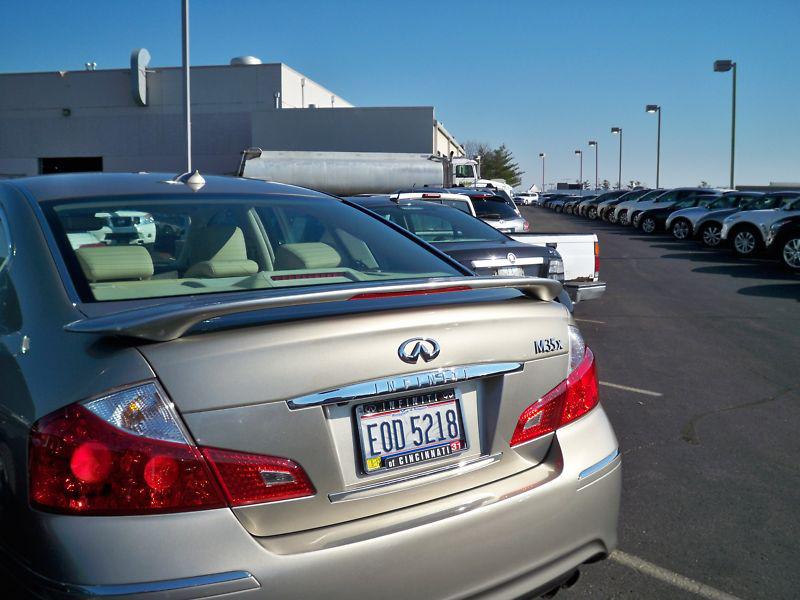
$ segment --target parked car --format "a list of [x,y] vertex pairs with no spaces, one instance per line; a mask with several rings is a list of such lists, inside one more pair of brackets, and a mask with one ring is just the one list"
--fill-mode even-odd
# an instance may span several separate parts
[[553,202],[562,202],[570,198],[571,196],[570,194],[560,193],[554,193],[546,196],[543,205],[545,208],[554,209]]
[[800,216],[796,215],[783,218],[773,223],[770,227],[766,243],[768,249],[772,249],[785,267],[795,272],[800,272]]
[[519,212],[514,203],[503,195],[497,194],[495,190],[488,190],[484,188],[472,189],[460,188],[459,193],[466,195],[471,199],[477,217],[504,233],[521,232],[529,231],[531,225]]
[[715,248],[722,243],[722,223],[726,217],[743,210],[756,210],[764,208],[769,208],[775,205],[777,201],[775,198],[765,198],[762,192],[745,192],[733,191],[724,193],[721,197],[733,199],[733,207],[708,212],[698,219],[695,225],[695,236],[706,247]]
[[515,195],[515,200],[518,204],[527,206],[528,205],[533,205],[538,201],[539,195],[537,192],[521,192]]
[[452,207],[476,217],[476,212],[472,201],[468,195],[461,193],[456,193],[448,189],[430,188],[417,188],[408,190],[410,189],[399,190],[392,194],[393,197],[403,199],[419,199]]
[[[718,218],[731,214],[754,200],[763,196],[761,192],[746,192],[732,191],[726,192],[709,203],[704,202],[692,207],[681,209],[671,213],[665,223],[665,229],[671,233],[677,240],[691,239],[698,231],[697,225],[699,220],[712,212],[716,212]],[[717,211],[730,211],[727,215]]]
[[597,218],[597,206],[602,202],[619,197],[629,192],[631,190],[613,190],[603,193],[599,196],[580,202],[573,212],[581,216],[585,216],[593,220]]
[[563,206],[561,212],[568,214],[574,214],[575,207],[581,202],[595,199],[599,194],[583,194],[585,195],[576,196],[571,199],[566,201]]
[[608,220],[610,222],[625,226],[630,225],[629,216],[629,211],[634,205],[642,203],[650,203],[668,190],[660,189],[654,189],[642,195],[629,200],[622,201],[614,205],[608,213]]
[[700,206],[708,206],[716,200],[718,196],[705,193],[696,193],[687,196],[680,200],[673,202],[666,202],[664,207],[661,203],[655,204],[650,208],[641,211],[638,215],[639,228],[645,233],[650,234],[665,230],[665,225],[667,220],[674,212]]
[[700,195],[717,196],[721,193],[716,190],[705,188],[676,188],[668,190],[651,200],[637,203],[629,208],[628,213],[628,223],[634,227],[639,228],[641,215],[643,211],[653,207],[662,208],[669,207],[681,200]]
[[[0,535],[3,566],[41,597],[125,596],[274,598],[373,597],[378,589],[411,597],[448,598],[490,591],[504,595],[539,595],[558,588],[582,563],[607,556],[616,546],[621,477],[618,442],[599,400],[594,358],[566,309],[553,302],[561,283],[547,278],[478,277],[407,231],[350,202],[298,187],[235,178],[207,177],[203,185],[164,185],[170,175],[101,173],[46,176],[0,182],[0,302],[3,306],[0,354],[0,438],[4,482],[0,499]],[[148,245],[116,243],[72,249],[67,234],[95,229],[99,213],[136,209],[189,224],[178,256],[154,258]],[[403,567],[371,569],[368,577],[353,576],[369,565],[398,559]],[[476,540],[503,540],[475,562]]]
[[[348,199],[416,235],[479,275],[548,277],[564,283],[564,264],[558,252],[546,245],[536,246],[516,241],[479,219],[465,215],[461,212],[448,207],[434,206],[422,201],[376,195],[367,197],[353,197]],[[571,310],[571,300],[565,291],[558,299]]]
[[797,192],[775,192],[765,195],[765,198],[774,198],[776,202],[775,208],[739,211],[725,218],[722,223],[721,236],[722,241],[730,241],[731,247],[738,256],[750,256],[764,247],[767,235],[772,224],[783,218],[800,214],[800,191]]
[[621,195],[607,199],[597,203],[597,216],[601,219],[612,223],[616,223],[614,209],[616,206],[622,202],[635,200],[651,192],[650,188],[642,188],[644,189],[630,191]]
[[597,218],[597,204],[609,199],[621,196],[630,190],[611,190],[593,198],[588,198],[578,203],[572,213],[582,217],[587,217],[593,220]]

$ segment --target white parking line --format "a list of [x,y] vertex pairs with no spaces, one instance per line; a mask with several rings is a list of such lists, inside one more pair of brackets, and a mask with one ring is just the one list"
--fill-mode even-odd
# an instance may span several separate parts
[[661,393],[652,391],[639,388],[631,387],[627,386],[608,382],[600,381],[600,385],[632,392],[655,397],[661,397],[664,395]]
[[610,560],[622,565],[628,567],[680,589],[711,600],[741,600],[737,597],[649,562],[636,556],[628,554],[616,549],[610,556]]
[[605,322],[597,320],[578,318],[573,319],[578,322],[592,323],[597,324],[606,324]]

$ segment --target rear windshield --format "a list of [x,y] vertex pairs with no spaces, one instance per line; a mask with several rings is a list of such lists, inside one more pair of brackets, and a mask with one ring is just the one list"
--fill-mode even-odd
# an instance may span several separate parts
[[475,218],[460,211],[445,207],[412,205],[398,205],[374,207],[370,208],[384,218],[410,231],[426,241],[434,243],[488,241],[507,242],[508,238],[494,228]]
[[369,282],[462,275],[457,269],[406,236],[372,216],[336,200],[324,198],[245,196],[191,199],[183,198],[85,200],[49,203],[45,209],[74,282],[84,302],[122,300],[357,282]]
[[472,200],[477,216],[483,219],[514,219],[519,218],[514,209],[503,197],[496,196],[487,198],[473,198]]

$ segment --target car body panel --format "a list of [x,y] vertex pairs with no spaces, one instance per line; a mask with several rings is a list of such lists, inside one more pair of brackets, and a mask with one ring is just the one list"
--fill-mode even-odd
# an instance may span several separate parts
[[[53,598],[123,594],[131,598],[185,598],[224,593],[246,598],[369,597],[376,589],[435,598],[518,595],[541,590],[585,561],[607,555],[616,547],[621,477],[618,443],[601,405],[570,424],[513,448],[508,444],[521,412],[567,377],[570,314],[562,305],[529,297],[514,289],[491,289],[384,298],[351,299],[317,306],[256,309],[236,316],[218,312],[171,342],[133,340],[127,331],[77,333],[66,326],[91,315],[111,318],[129,309],[189,305],[193,296],[93,303],[76,296],[36,204],[49,194],[71,198],[175,194],[178,203],[201,202],[223,192],[334,199],[295,187],[210,177],[204,190],[163,182],[165,176],[102,175],[62,176],[0,184],[0,215],[7,224],[16,253],[0,267],[4,307],[0,366],[4,387],[0,435],[10,492],[0,497],[0,542],[4,565]],[[91,517],[32,510],[28,497],[27,452],[29,429],[37,419],[61,407],[145,381],[157,381],[181,418],[192,443],[293,459],[306,470],[316,490],[313,496],[237,507],[161,514]],[[355,407],[369,399],[398,399],[424,391],[452,389],[460,400],[468,445],[463,453],[390,471],[368,474],[362,468],[353,420]],[[421,336],[435,338],[441,351],[413,365],[398,355],[405,342]],[[503,541],[484,561],[457,578],[452,569],[474,557],[474,540],[491,536]],[[373,216],[377,225],[453,264],[454,274],[464,270],[438,251]],[[403,569],[380,569],[365,577],[353,577],[368,565],[398,559]],[[240,293],[208,295],[208,302],[222,305]],[[336,395],[356,385],[366,396]],[[342,210],[362,211],[340,200]],[[467,366],[479,375],[467,377]]]
[[723,221],[721,234],[723,239],[728,239],[731,231],[739,227],[746,226],[750,226],[753,230],[757,231],[760,241],[764,243],[768,234],[770,226],[775,222],[783,218],[798,215],[800,215],[800,196],[785,201],[784,207],[772,209],[754,210],[750,210],[740,211],[727,217]]

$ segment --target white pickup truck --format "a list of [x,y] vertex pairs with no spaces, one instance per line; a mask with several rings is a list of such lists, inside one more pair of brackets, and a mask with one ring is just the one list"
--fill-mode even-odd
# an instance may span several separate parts
[[600,252],[597,234],[521,233],[509,234],[514,240],[528,244],[553,248],[561,255],[564,266],[564,285],[574,302],[598,298],[605,292],[606,284],[600,281],[599,273],[600,265]]

